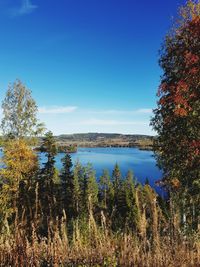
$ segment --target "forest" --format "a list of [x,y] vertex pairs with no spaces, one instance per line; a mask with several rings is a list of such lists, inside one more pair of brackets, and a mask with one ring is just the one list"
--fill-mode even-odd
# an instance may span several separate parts
[[[58,171],[55,165],[55,160],[58,150],[55,137],[51,131],[46,131],[44,125],[37,120],[37,105],[29,90],[19,79],[9,86],[2,104],[3,116],[1,123],[3,135],[1,142],[3,153],[1,161],[0,178],[0,266],[126,266],[145,266],[154,267],[176,266],[185,267],[200,266],[200,129],[200,1],[189,1],[180,9],[178,21],[166,37],[160,53],[159,63],[163,72],[157,96],[158,101],[151,124],[158,134],[154,140],[154,150],[158,165],[163,171],[163,176],[159,183],[166,192],[166,198],[161,198],[147,182],[143,185],[137,182],[132,172],[127,169],[127,175],[123,178],[120,170],[120,166],[116,163],[111,176],[106,168],[98,181],[94,169],[90,164],[83,166],[78,161],[73,167],[70,154],[66,153],[62,161],[62,170]],[[38,136],[43,136],[40,149],[45,154],[46,162],[41,165],[38,154],[31,145],[37,143]]]

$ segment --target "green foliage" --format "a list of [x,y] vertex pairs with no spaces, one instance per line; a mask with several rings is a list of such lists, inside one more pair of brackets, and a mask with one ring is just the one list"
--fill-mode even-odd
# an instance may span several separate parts
[[87,182],[86,195],[88,208],[90,204],[92,206],[90,207],[94,210],[98,203],[98,185],[96,181],[95,171],[93,170],[91,165],[88,165],[85,170],[86,172],[87,180]]
[[136,204],[136,185],[135,181],[133,177],[133,173],[130,171],[128,171],[124,184],[125,196],[125,216],[127,219],[127,223],[131,228],[135,228],[136,226],[137,219],[138,215],[138,212]]
[[112,176],[113,183],[115,191],[119,190],[119,189],[121,185],[121,177],[122,179],[120,169],[118,164],[116,164],[113,171]]
[[122,182],[122,178],[120,169],[118,164],[116,164],[113,171],[112,175],[112,179],[114,192],[114,205],[117,206],[119,201],[120,201],[121,194]]
[[65,157],[62,159],[63,167],[63,168],[60,175],[61,187],[61,192],[60,192],[62,200],[61,198],[61,200],[63,204],[63,208],[68,216],[68,218],[71,218],[74,214],[75,212],[73,208],[74,203],[73,202],[74,195],[75,191],[75,187],[74,176],[72,172],[72,164],[71,157],[70,155],[66,153]]
[[120,195],[120,190],[122,186],[122,178],[120,169],[118,164],[116,164],[113,171],[112,175],[112,179],[114,192],[114,204],[116,205],[119,199]]
[[109,209],[110,211],[113,203],[114,194],[113,187],[113,186],[111,182],[110,177],[108,170],[103,170],[103,173],[101,177],[100,176],[99,187],[100,199],[102,204],[101,205],[102,208],[106,210]]
[[2,104],[3,114],[3,118],[1,123],[1,127],[4,135],[8,136],[9,135],[18,138],[35,135],[40,133],[43,129],[43,124],[37,124],[36,111],[37,113],[37,107],[35,102],[31,96],[31,91],[24,86],[20,80],[16,80],[12,85],[9,85],[5,98]]
[[[153,189],[147,184],[143,186],[136,183],[132,171],[128,172],[126,177],[122,177],[119,166],[115,166],[111,182],[108,171],[104,170],[98,183],[94,171],[89,163],[85,168],[78,161],[73,168],[70,156],[66,153],[62,161],[63,165],[57,183],[55,177],[58,173],[55,168],[55,159],[56,153],[55,140],[50,132],[44,138],[42,146],[48,159],[43,168],[39,168],[36,154],[28,147],[24,140],[10,140],[5,149],[4,163],[7,168],[3,169],[1,173],[3,180],[0,191],[0,230],[4,237],[8,236],[6,245],[11,236],[15,236],[17,244],[15,253],[20,255],[21,251],[34,251],[38,262],[58,264],[64,263],[65,256],[73,250],[75,254],[69,254],[70,262],[76,263],[74,256],[78,262],[85,262],[85,253],[90,253],[87,261],[91,262],[91,252],[96,254],[100,251],[99,258],[106,265],[112,264],[117,266],[120,262],[125,264],[127,255],[132,255],[133,249],[137,246],[136,251],[147,251],[152,253],[160,250],[159,242],[165,242],[164,235],[170,231],[170,236],[175,226],[170,224],[172,219],[177,218],[166,214],[171,215],[168,206],[162,202],[166,217],[158,205],[158,198]],[[13,261],[26,260],[28,256],[22,256]],[[119,248],[126,248],[121,253],[126,257],[118,255]],[[169,218],[170,223],[166,224],[165,220]],[[173,231],[177,235],[178,229]]]
[[81,195],[80,180],[80,175],[82,174],[81,170],[81,166],[78,161],[74,167],[73,174],[73,195],[72,199],[73,205],[73,209],[76,217],[77,217],[80,211],[81,203],[80,204],[81,199]]
[[4,143],[3,138],[4,137],[0,136],[0,147],[2,147]]
[[96,181],[96,176],[91,164],[88,163],[86,167],[81,166],[79,162],[77,162],[75,166],[74,174],[78,176],[78,183],[76,182],[77,186],[78,184],[80,189],[80,195],[79,193],[80,199],[80,209],[81,209],[83,213],[88,213],[89,205],[91,205],[93,210],[97,206],[98,200],[98,185]]
[[56,218],[59,214],[59,210],[57,201],[59,192],[59,187],[58,185],[60,181],[57,169],[55,167],[55,157],[57,153],[56,141],[51,132],[47,132],[44,138],[43,137],[43,142],[41,146],[41,150],[46,153],[47,161],[42,169],[38,178],[39,185],[39,189],[40,207],[43,216],[41,219],[41,230],[43,234],[47,235],[48,227],[50,221],[55,221]]
[[57,154],[57,150],[56,141],[54,137],[52,132],[50,131],[46,133],[44,139],[43,137],[43,142],[41,146],[40,151],[45,153],[49,156],[47,157],[51,157],[53,158]]

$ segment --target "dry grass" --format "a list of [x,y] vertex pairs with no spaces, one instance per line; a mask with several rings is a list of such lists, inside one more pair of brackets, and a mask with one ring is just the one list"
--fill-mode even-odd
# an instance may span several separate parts
[[[73,236],[69,242],[65,229],[64,221],[61,226],[57,228],[52,238],[39,238],[36,234],[33,226],[33,229],[31,241],[27,239],[22,230],[17,230],[16,235],[6,236],[1,236],[0,245],[0,266],[13,266],[17,267],[26,266],[104,266],[115,266],[162,267],[174,266],[181,267],[200,266],[200,240],[192,238],[187,239],[178,234],[172,240],[167,233],[162,237],[158,232],[153,234],[157,237],[147,239],[145,235],[141,236],[140,233],[122,233],[114,234],[107,228],[104,215],[102,214],[102,224],[98,227],[91,212],[87,222],[83,228],[78,220],[74,222],[73,229]],[[154,232],[158,229],[154,227]]]

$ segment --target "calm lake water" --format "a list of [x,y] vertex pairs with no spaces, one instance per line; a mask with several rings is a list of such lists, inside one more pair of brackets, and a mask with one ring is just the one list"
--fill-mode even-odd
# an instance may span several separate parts
[[[126,176],[127,170],[132,170],[134,174],[139,182],[144,183],[147,177],[150,183],[156,190],[159,194],[163,193],[161,189],[155,185],[155,181],[156,181],[162,177],[162,172],[158,168],[152,151],[148,151],[140,150],[136,148],[79,148],[77,152],[70,155],[74,164],[78,159],[82,165],[86,165],[88,162],[92,164],[96,172],[97,180],[102,174],[102,169],[108,169],[111,175],[116,162],[118,163],[123,177]],[[61,158],[64,158],[64,153],[59,153],[56,158],[56,167],[60,170],[62,167]],[[44,154],[40,156],[41,162],[45,162],[45,158]]]
[[[96,172],[97,180],[102,174],[102,169],[108,169],[111,175],[115,164],[118,163],[123,177],[125,176],[128,170],[132,170],[137,179],[138,182],[144,183],[147,177],[151,185],[159,194],[164,195],[163,190],[156,186],[154,182],[162,177],[162,173],[156,165],[156,162],[153,156],[153,152],[149,151],[140,150],[136,148],[79,148],[77,152],[70,155],[74,164],[78,159],[82,165],[86,165],[88,162],[92,164]],[[62,166],[61,160],[64,156],[64,153],[59,153],[56,157],[56,167],[61,170]],[[40,158],[41,163],[44,163],[46,160],[45,155],[41,153]],[[0,156],[2,155],[0,152]]]

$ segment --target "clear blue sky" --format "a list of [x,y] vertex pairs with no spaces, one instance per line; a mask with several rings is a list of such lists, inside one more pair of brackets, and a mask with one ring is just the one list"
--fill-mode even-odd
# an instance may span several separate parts
[[158,65],[158,52],[165,35],[169,29],[172,22],[172,17],[176,16],[177,10],[185,1],[177,0],[71,0],[0,0],[0,102],[4,98],[8,83],[13,81],[17,78],[21,79],[31,90],[39,108],[38,118],[45,122],[48,129],[52,130],[55,134],[81,132],[108,132],[154,134],[149,126],[149,119],[151,115],[151,109],[156,106],[156,93],[160,78],[161,72]]

